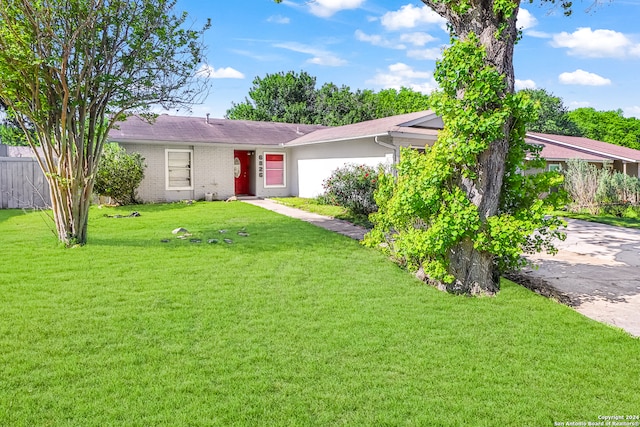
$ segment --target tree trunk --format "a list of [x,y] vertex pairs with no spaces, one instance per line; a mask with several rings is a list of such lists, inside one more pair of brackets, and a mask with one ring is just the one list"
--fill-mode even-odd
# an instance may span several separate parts
[[[458,14],[452,10],[451,4],[436,0],[421,0],[448,21],[456,34],[462,40],[468,39],[470,33],[476,34],[487,53],[486,64],[492,66],[505,77],[506,89],[505,93],[513,93],[514,87],[513,52],[518,33],[516,23],[518,7],[508,19],[496,15],[493,9],[493,1],[485,0],[475,0],[470,10],[463,14]],[[504,129],[504,138],[491,142],[487,150],[480,155],[477,164],[477,178],[473,180],[465,178],[460,179],[459,185],[466,193],[470,201],[477,206],[481,221],[485,223],[486,219],[498,213],[505,170],[505,165],[509,147],[509,135],[513,120],[507,120]],[[449,257],[450,272],[457,280],[446,287],[449,292],[472,294],[495,294],[499,288],[499,274],[494,264],[493,256],[489,253],[476,250],[469,239],[462,241],[451,250]],[[500,36],[496,37],[502,25],[503,29]],[[519,5],[521,0],[513,0]]]
[[[50,187],[50,191],[53,215],[57,233],[59,240],[67,247],[86,244],[87,238],[88,218],[92,192],[92,182],[88,183],[81,177],[76,178],[72,177],[59,178],[59,176],[48,174],[47,179]],[[63,182],[70,182],[67,186]]]

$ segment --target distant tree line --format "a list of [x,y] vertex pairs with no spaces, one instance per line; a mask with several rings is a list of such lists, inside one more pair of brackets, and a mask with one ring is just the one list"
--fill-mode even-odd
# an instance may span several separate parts
[[640,120],[633,117],[624,117],[622,110],[608,111],[597,111],[593,108],[580,108],[570,111],[564,105],[562,99],[553,95],[542,89],[528,89],[523,91],[528,93],[533,100],[538,103],[540,107],[537,121],[531,123],[527,126],[528,131],[561,135],[580,136],[596,140],[636,149],[640,149]]
[[[338,86],[332,83],[326,83],[317,89],[317,78],[303,71],[299,73],[291,71],[277,73],[255,78],[247,96],[244,101],[232,104],[225,117],[231,119],[281,122],[338,126],[401,114],[430,109],[430,96],[407,88],[382,90],[378,92],[370,90],[352,90],[347,86]],[[562,99],[542,89],[526,89],[522,91],[528,94],[539,107],[537,120],[528,124],[527,130],[533,132],[584,137],[640,150],[640,120],[633,117],[624,117],[622,110],[610,111],[597,111],[592,108],[581,108],[569,111]]]
[[247,97],[242,102],[233,104],[226,114],[227,118],[237,120],[250,120],[338,126],[429,109],[429,96],[407,88],[397,89],[388,89],[377,92],[370,90],[359,90],[353,91],[347,86],[338,86],[332,83],[326,83],[319,88],[316,87],[316,78],[303,71],[299,73],[290,71],[268,74],[264,78],[256,77]]

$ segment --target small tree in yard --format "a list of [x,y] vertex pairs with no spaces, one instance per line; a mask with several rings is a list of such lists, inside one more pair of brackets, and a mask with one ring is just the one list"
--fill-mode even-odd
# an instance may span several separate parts
[[206,88],[206,80],[195,78],[203,57],[201,36],[208,24],[201,30],[184,29],[186,14],[173,14],[176,0],[0,0],[0,99],[23,131],[31,148],[40,145],[44,156],[38,159],[50,185],[53,215],[59,239],[67,246],[86,243],[88,212],[101,153],[109,131],[116,122],[131,114],[148,112],[149,106],[155,104],[170,108],[190,105]]
[[100,195],[110,197],[112,200],[121,205],[131,204],[136,202],[136,190],[144,176],[144,158],[138,153],[127,153],[126,150],[116,143],[110,143],[105,145],[103,153],[100,160],[95,182],[94,191]]

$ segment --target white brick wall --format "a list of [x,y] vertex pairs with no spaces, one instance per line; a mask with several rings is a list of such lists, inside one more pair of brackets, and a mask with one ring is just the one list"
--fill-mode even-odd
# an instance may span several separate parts
[[226,147],[204,146],[194,146],[194,199],[203,199],[208,192],[213,193],[215,199],[225,199],[233,195],[235,191],[233,165],[234,149]]
[[[233,159],[233,148],[212,146],[164,145],[136,144],[121,144],[127,151],[140,153],[145,159],[146,168],[144,178],[137,191],[139,199],[144,202],[157,202],[204,199],[206,193],[211,192],[216,199],[226,199],[234,194]],[[193,149],[193,190],[166,190],[166,164],[165,149]]]

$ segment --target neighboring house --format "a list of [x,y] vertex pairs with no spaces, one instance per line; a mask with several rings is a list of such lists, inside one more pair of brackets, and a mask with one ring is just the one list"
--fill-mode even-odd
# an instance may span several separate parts
[[350,125],[330,128],[314,125],[302,125],[279,123],[242,121],[161,115],[151,124],[137,117],[130,117],[110,133],[110,141],[118,143],[128,150],[141,153],[147,165],[145,176],[138,190],[138,197],[145,202],[170,201],[205,198],[209,192],[214,198],[225,199],[234,195],[253,195],[262,197],[293,196],[312,197],[323,193],[322,183],[334,169],[347,163],[374,165],[397,161],[400,146],[422,147],[433,144],[442,125],[442,120],[431,111],[396,116]]
[[547,161],[547,170],[566,170],[566,160],[571,159],[580,159],[595,165],[600,168],[607,164],[614,170],[635,177],[639,177],[640,151],[616,145],[581,137],[553,135],[538,133],[527,133],[526,141],[531,144],[542,145],[541,156]]

